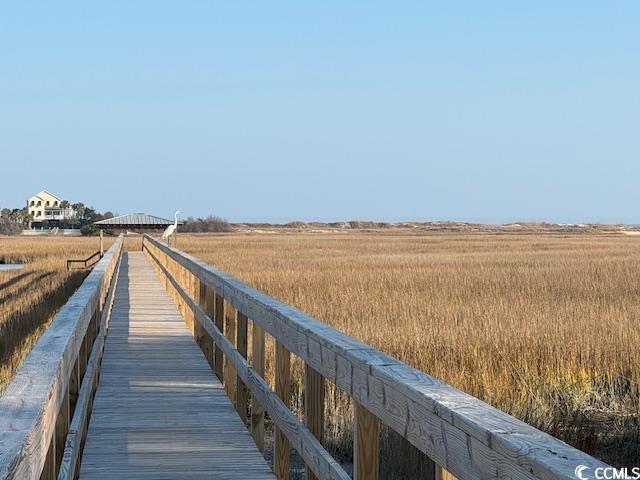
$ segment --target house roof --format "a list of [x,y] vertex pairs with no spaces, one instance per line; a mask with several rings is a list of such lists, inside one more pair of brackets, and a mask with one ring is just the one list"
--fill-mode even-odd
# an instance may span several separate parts
[[34,197],[44,201],[45,199],[39,196],[42,194],[47,194],[59,201],[63,201],[60,198],[50,192],[47,191],[47,190],[43,190],[41,191],[29,198],[29,199],[34,198]]
[[100,228],[159,228],[166,227],[174,223],[174,221],[143,213],[134,213],[130,214],[121,215],[108,219],[93,223]]

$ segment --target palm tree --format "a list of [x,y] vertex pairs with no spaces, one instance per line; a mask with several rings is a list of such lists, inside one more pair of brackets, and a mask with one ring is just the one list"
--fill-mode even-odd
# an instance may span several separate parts
[[62,217],[63,223],[64,225],[66,211],[69,207],[70,205],[69,201],[65,200],[63,200],[60,202],[60,206],[62,211]]
[[33,214],[29,212],[27,208],[26,207],[16,212],[16,217],[19,219],[23,226],[25,226],[31,229],[33,218]]
[[86,212],[86,208],[84,204],[80,202],[72,204],[72,207],[75,213],[76,217],[79,217],[80,220],[84,220]]

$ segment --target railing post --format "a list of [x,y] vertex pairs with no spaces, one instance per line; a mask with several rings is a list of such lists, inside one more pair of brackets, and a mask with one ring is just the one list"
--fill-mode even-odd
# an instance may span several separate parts
[[370,412],[363,406],[354,400],[354,418],[355,422],[354,443],[354,480],[377,480],[379,477],[379,442],[380,422],[378,418]]
[[[187,281],[188,287],[187,291],[197,304],[200,304],[199,297],[200,290],[199,285],[199,280],[193,273],[186,269],[187,275]],[[191,323],[191,331],[193,335],[197,340],[198,345],[199,343],[199,324],[196,318],[195,312],[189,308],[188,311]]]
[[[325,397],[324,378],[309,365],[305,363],[304,390],[304,407],[305,411],[304,416],[305,424],[313,435],[321,442],[324,438],[324,401]],[[306,470],[306,476],[307,480],[317,480],[317,477],[307,465]]]
[[85,372],[88,358],[87,341],[87,336],[85,333],[85,337],[82,341],[77,360],[78,366],[79,376],[79,380],[81,384]]
[[[275,391],[279,398],[288,406],[290,402],[290,352],[280,342],[276,341],[275,364]],[[276,427],[275,432],[274,468],[276,476],[279,480],[289,480],[289,460],[290,448],[289,441],[285,435],[280,429]]]
[[80,387],[81,382],[79,368],[79,364],[76,359],[72,368],[69,381],[69,385],[70,407],[73,412],[78,399]]
[[[179,282],[178,273],[178,269],[177,262],[170,258],[169,263],[169,271],[171,275],[175,280]],[[177,306],[178,310],[181,311],[180,301],[177,289],[169,282],[170,289],[172,297]]]
[[[224,361],[224,385],[227,395],[233,404],[235,403],[236,395],[236,371],[229,359],[225,356]],[[234,307],[229,304],[225,308],[225,336],[234,347],[236,344],[236,311]]]
[[[239,311],[237,313],[237,324],[236,347],[241,356],[246,359],[248,350],[248,320],[246,316]],[[245,426],[247,424],[248,402],[248,391],[246,386],[238,376],[236,379],[236,409]]]
[[[223,297],[215,293],[214,307],[215,313],[215,324],[222,334],[224,334],[224,301]],[[222,382],[224,377],[223,356],[222,350],[216,345],[214,352],[214,364],[215,372],[221,382]]]
[[[191,327],[189,321],[188,311],[186,303],[182,297],[179,294],[178,297],[180,304],[180,312],[186,324],[188,329],[191,330]],[[186,269],[182,265],[178,264],[179,280],[178,282],[180,287],[184,290],[188,292],[188,288],[186,288]]]
[[[195,303],[204,310],[205,294],[204,290],[203,285],[197,277],[193,274],[193,290]],[[196,317],[195,312],[193,316],[194,320],[194,337],[200,349],[204,354],[203,343],[203,330],[200,325],[200,323]]]
[[40,480],[56,480],[56,449],[55,430],[54,430],[51,437],[45,460],[43,469],[40,476]]
[[[177,262],[172,259],[170,263],[171,268],[170,269],[171,276],[176,280],[179,285],[180,280],[178,275],[179,271]],[[181,302],[179,297],[177,288],[173,287],[171,288],[172,292],[174,301],[180,313],[182,313]]]
[[443,467],[437,466],[436,465],[435,474],[435,479],[438,480],[456,480],[456,477],[454,476],[445,469]]
[[[206,315],[213,320],[215,316],[215,308],[214,310],[215,300],[213,291],[206,286],[203,281],[201,283],[201,291],[200,296],[203,301],[202,307]],[[202,349],[211,369],[213,369],[214,362],[213,361],[213,339],[206,330],[203,329],[202,333],[203,337],[202,342]]]
[[55,445],[55,472],[57,473],[63,457],[66,439],[69,429],[70,419],[71,419],[69,394],[68,389],[64,396],[60,409],[56,418],[55,427],[55,432],[52,441]]
[[[252,334],[252,365],[254,370],[260,377],[264,378],[265,368],[265,331],[254,321],[252,325],[253,329]],[[251,401],[251,432],[258,448],[262,453],[264,450],[264,445],[265,427],[264,422],[265,416],[263,407],[253,395]]]

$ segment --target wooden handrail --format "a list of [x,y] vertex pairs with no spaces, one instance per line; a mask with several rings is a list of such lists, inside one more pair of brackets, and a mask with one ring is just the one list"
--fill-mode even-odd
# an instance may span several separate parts
[[350,480],[349,475],[332,458],[319,442],[280,398],[275,395],[264,378],[255,371],[235,348],[231,342],[206,314],[202,308],[196,303],[180,284],[167,270],[153,253],[149,252],[155,263],[187,307],[192,311],[200,325],[213,339],[224,355],[233,366],[238,377],[248,388],[269,413],[276,424],[287,436],[307,463],[314,466],[314,472],[321,478],[328,478]]
[[96,265],[99,260],[95,262],[91,265],[87,266],[88,262],[98,256],[100,260],[103,256],[102,251],[97,251],[85,259],[68,259],[66,262],[67,270],[71,270],[71,264],[76,263],[82,263],[85,270],[91,266]]
[[51,324],[38,341],[0,399],[0,479],[22,479],[55,478],[59,471],[72,415],[79,401],[80,386],[83,381],[90,353],[99,328],[99,321],[121,250],[123,239],[121,235],[54,318]]
[[[197,259],[146,234],[143,239],[143,247],[167,281],[167,288],[174,291],[176,300],[197,320],[191,327],[194,333],[204,331],[210,338],[197,338],[200,344],[205,345],[212,341],[236,371],[237,375],[272,418],[318,479],[345,478],[344,470],[330,457],[307,426],[302,424],[262,377],[262,373],[250,366],[225,336],[220,323],[221,304],[225,301],[254,323],[254,332],[262,330],[272,335],[278,344],[299,357],[315,372],[336,385],[352,397],[356,406],[354,458],[356,479],[376,478],[378,469],[378,439],[380,422],[390,427],[436,463],[442,471],[439,476],[451,475],[464,480],[499,478],[534,478],[575,480],[575,470],[580,464],[591,468],[608,467],[604,463],[529,425],[491,406],[322,323],[289,305],[282,303]],[[220,360],[214,359],[214,367],[219,377],[223,379]],[[210,293],[215,297],[216,308],[211,307]],[[275,457],[281,453],[277,438]]]
[[86,435],[92,407],[93,396],[97,387],[98,378],[113,302],[118,281],[118,275],[122,258],[119,254],[115,269],[112,275],[105,303],[102,309],[97,336],[93,344],[85,372],[78,395],[78,399],[69,428],[65,443],[64,452],[58,475],[58,480],[73,480],[77,477],[77,473],[80,462],[82,446]]

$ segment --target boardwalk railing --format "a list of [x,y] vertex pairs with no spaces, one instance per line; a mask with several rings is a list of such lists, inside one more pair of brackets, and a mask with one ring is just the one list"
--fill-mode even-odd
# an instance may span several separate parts
[[[259,449],[264,447],[264,410],[268,412],[276,427],[274,469],[279,479],[289,478],[289,446],[295,448],[306,464],[308,478],[345,479],[350,477],[321,445],[323,423],[324,381],[330,381],[352,397],[355,406],[354,431],[354,477],[359,480],[378,478],[380,424],[387,425],[433,461],[432,478],[456,477],[464,480],[513,478],[524,479],[576,479],[576,468],[581,465],[593,469],[607,465],[487,404],[419,371],[284,304],[191,256],[146,235],[143,239],[143,248],[164,278],[168,290],[177,302],[185,320],[217,375],[222,380],[242,419],[249,425]],[[290,357],[293,352],[305,363],[305,409],[303,422],[289,409]],[[265,354],[265,331],[275,339],[275,391],[264,378]],[[252,363],[247,360],[249,320],[252,324]]]
[[98,251],[93,254],[85,259],[68,259],[66,262],[67,270],[71,270],[71,266],[74,264],[82,264],[82,268],[86,269],[95,265],[96,265],[102,256],[102,251]]
[[96,338],[104,335],[104,320],[107,316],[108,296],[115,278],[123,240],[120,236],[57,315],[35,346],[0,399],[0,479],[53,479],[58,476],[70,430],[72,437],[77,436],[77,445],[81,445],[93,391],[97,382],[96,369],[97,357],[93,353],[97,344]]

